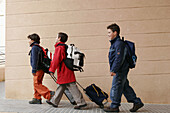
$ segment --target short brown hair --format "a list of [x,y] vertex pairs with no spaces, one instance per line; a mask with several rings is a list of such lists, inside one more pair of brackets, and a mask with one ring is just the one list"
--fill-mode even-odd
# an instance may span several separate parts
[[68,35],[66,33],[60,32],[58,34],[58,38],[61,37],[61,41],[60,39],[61,42],[66,42],[68,39]]
[[34,41],[39,44],[40,42],[40,38],[38,34],[34,33],[35,34],[28,35],[28,39],[30,39]]
[[106,28],[109,29],[111,29],[113,33],[115,30],[119,36],[120,32],[120,27],[115,23],[110,25]]

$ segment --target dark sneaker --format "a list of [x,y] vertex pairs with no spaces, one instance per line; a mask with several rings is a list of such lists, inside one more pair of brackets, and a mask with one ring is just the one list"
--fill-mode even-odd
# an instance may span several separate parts
[[87,106],[87,104],[83,104],[85,105],[79,105],[79,106],[77,105],[73,108],[75,109],[79,109],[80,110],[82,108]]
[[78,104],[74,101],[75,102],[71,102],[72,105],[76,105]]
[[145,105],[142,103],[138,104],[134,104],[132,109],[130,109],[130,112],[135,112],[139,109]]
[[53,104],[49,101],[51,100],[46,100],[46,104],[47,102],[50,106],[51,105]]
[[106,112],[119,112],[119,108],[111,108],[110,107],[102,109]]
[[56,105],[51,102],[49,101],[51,100],[46,100],[46,102],[50,105],[51,105],[56,108],[59,106],[57,105]]
[[41,99],[39,99],[33,98],[32,101],[29,101],[29,104],[42,104]]

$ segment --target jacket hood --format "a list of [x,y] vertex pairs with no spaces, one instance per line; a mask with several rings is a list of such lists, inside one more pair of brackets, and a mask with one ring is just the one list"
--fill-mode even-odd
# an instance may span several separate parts
[[63,42],[59,42],[55,44],[54,47],[57,47],[57,45],[62,44],[66,44]]

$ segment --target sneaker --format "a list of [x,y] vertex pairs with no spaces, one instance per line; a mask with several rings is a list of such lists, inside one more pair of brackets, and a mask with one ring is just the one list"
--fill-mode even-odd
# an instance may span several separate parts
[[46,100],[46,102],[50,105],[51,105],[56,108],[59,106],[57,105],[56,105],[51,102],[49,101],[51,100]]
[[87,104],[83,104],[85,105],[79,105],[79,106],[77,105],[73,108],[75,109],[79,109],[80,110],[82,108],[87,106]]
[[76,105],[78,104],[74,101],[75,102],[71,102],[72,105]]
[[46,100],[46,104],[47,102],[50,106],[51,105],[53,104],[49,101],[51,100]]
[[145,105],[143,103],[137,104],[134,103],[133,108],[129,110],[131,111],[129,112],[135,112],[139,109]]
[[39,99],[33,98],[30,102],[29,100],[29,104],[42,104],[41,99]]
[[111,108],[110,107],[102,109],[106,112],[119,112],[119,108]]

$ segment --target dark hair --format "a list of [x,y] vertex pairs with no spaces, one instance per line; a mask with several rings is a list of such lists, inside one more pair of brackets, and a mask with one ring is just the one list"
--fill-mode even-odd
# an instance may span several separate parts
[[61,42],[66,42],[68,38],[68,35],[66,33],[60,32],[58,34],[58,38],[61,37],[61,41],[60,39]]
[[40,42],[40,38],[38,34],[35,33],[30,35],[29,34],[28,39],[30,39],[39,44]]
[[113,33],[115,30],[119,36],[120,32],[120,27],[115,23],[110,25],[106,28],[109,29],[111,29]]

